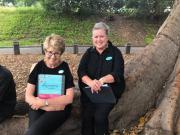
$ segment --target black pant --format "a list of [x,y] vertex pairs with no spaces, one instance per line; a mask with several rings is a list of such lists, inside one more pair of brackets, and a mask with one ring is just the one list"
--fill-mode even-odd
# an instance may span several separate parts
[[2,122],[13,115],[15,105],[12,105],[0,103],[0,110],[1,108],[0,113],[0,124]]
[[26,135],[48,135],[54,132],[57,128],[61,126],[70,115],[71,111],[71,108],[65,108],[65,110],[61,111],[51,111],[47,112],[42,110],[36,110],[38,111],[32,110],[30,110],[29,113],[29,127],[26,133]]
[[111,110],[113,109],[114,105],[115,104],[99,104],[87,103],[83,103],[81,107],[82,107],[82,123],[81,134],[84,135],[104,135],[108,134],[109,123],[108,120],[108,116]]

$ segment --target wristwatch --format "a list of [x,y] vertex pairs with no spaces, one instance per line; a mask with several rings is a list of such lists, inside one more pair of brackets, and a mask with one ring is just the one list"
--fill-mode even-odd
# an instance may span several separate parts
[[45,106],[46,106],[50,105],[48,104],[48,100],[45,99]]

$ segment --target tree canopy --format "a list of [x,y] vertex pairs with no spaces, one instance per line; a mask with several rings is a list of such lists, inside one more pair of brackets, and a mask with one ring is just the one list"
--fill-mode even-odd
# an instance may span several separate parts
[[115,13],[120,13],[118,14],[125,15],[139,17],[158,17],[166,15],[167,8],[171,10],[172,6],[174,0],[49,0],[0,0],[0,1],[4,6],[5,4],[3,3],[10,3],[10,2],[17,6],[23,6],[21,5],[27,6],[31,6],[36,4],[37,3],[41,3],[41,4],[47,12],[52,12],[59,15],[60,14],[65,14],[72,15],[77,14],[81,16],[93,15],[96,14],[111,15]]
[[[127,12],[133,12],[135,16],[145,17],[154,16],[162,16],[166,14],[165,12],[164,12],[166,8],[170,7],[171,9],[173,2],[173,0],[50,0],[52,1],[44,0],[39,0],[42,4],[44,8],[48,11],[52,11],[59,14],[59,13],[72,14],[77,14],[82,15],[87,14],[85,15],[94,14],[110,14],[119,13],[126,12],[124,13],[125,14],[129,14]],[[126,10],[121,10],[124,9]],[[130,9],[132,10],[127,10]]]

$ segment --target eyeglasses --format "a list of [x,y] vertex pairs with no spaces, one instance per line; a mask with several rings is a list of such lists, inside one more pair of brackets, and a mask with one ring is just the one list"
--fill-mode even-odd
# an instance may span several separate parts
[[46,51],[46,54],[50,57],[54,55],[56,57],[60,56],[62,54],[59,52],[47,51],[46,49],[45,53]]

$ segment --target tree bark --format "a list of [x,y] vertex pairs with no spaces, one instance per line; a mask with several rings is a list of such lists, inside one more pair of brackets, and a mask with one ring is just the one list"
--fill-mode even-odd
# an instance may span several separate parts
[[168,135],[173,135],[177,132],[176,130],[176,126],[178,129],[178,122],[177,122],[180,112],[180,54],[178,59],[174,70],[169,78],[169,80],[164,90],[162,90],[166,92],[164,96],[163,95],[163,99],[151,118],[148,122],[145,127],[144,134],[149,135],[161,135],[159,134]]
[[176,129],[175,135],[176,133],[176,135],[180,135],[180,125],[179,127],[180,123],[180,115],[178,119],[176,126],[177,124]]
[[121,130],[129,126],[141,116],[145,114],[150,108],[155,107],[155,105],[161,101],[157,100],[160,95],[164,95],[165,91],[163,91],[163,87],[168,78],[173,70],[177,59],[179,54],[180,36],[180,17],[179,19],[180,13],[180,0],[176,0],[174,6],[174,7],[170,14],[159,30],[153,42],[149,45],[133,59],[126,64],[125,67],[126,89],[124,93],[118,102],[118,103],[111,113],[110,118],[110,122],[111,128],[115,128]]

